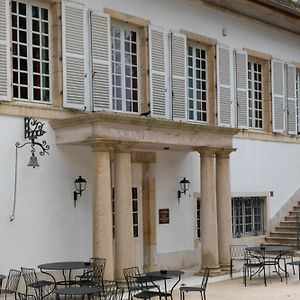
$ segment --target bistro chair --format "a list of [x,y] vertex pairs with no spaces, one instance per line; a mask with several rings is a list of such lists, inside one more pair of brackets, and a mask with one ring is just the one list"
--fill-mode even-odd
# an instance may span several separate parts
[[[158,286],[152,284],[150,280],[146,275],[142,275],[138,267],[132,267],[130,268],[125,268],[123,271],[124,276],[126,281],[128,292],[128,298],[129,300],[134,298],[145,299],[149,299],[155,297],[160,297],[162,295]],[[152,291],[153,288],[157,289],[157,291]],[[147,283],[151,283],[150,285]]]
[[190,292],[200,292],[201,298],[201,300],[206,300],[206,289],[209,276],[210,272],[210,268],[206,267],[203,274],[202,282],[200,287],[194,286],[181,286],[179,290],[180,290],[180,300],[184,300],[185,298],[185,293]]
[[101,285],[97,287],[101,290],[100,291],[98,295],[97,293],[93,298],[97,300],[99,299],[102,300],[122,300],[123,296],[124,290],[118,286],[118,282],[117,281],[103,280],[101,283]]
[[93,257],[89,259],[91,266],[91,267],[86,269],[83,274],[84,275],[78,276],[75,277],[79,278],[78,284],[82,286],[82,285],[91,286],[98,286],[103,280],[104,272],[106,263],[106,259],[103,258]]
[[25,268],[21,267],[21,271],[23,276],[26,288],[25,291],[26,298],[31,295],[29,294],[30,290],[34,291],[35,296],[37,300],[41,300],[47,297],[52,294],[52,293],[56,287],[56,283],[53,281],[43,280],[39,280],[34,269],[32,268]]
[[16,296],[18,286],[20,279],[21,275],[21,271],[13,269],[12,268],[9,272],[4,289],[2,289],[0,290],[0,294],[4,294],[5,296],[5,300],[6,300],[8,293],[9,295],[14,294],[15,300],[17,300],[17,294]]
[[256,275],[260,276],[261,273],[263,273],[263,277],[265,286],[267,286],[266,280],[265,263],[265,254],[261,252],[262,253],[255,255],[257,254],[252,253],[251,251],[245,250],[245,257],[246,261],[243,265],[243,281],[246,288],[247,276],[250,280]]
[[246,244],[235,244],[231,245],[230,246],[230,254],[231,258],[230,263],[230,276],[232,279],[233,271],[233,265],[234,261],[241,261],[245,262],[246,261],[245,256],[245,250],[247,246]]

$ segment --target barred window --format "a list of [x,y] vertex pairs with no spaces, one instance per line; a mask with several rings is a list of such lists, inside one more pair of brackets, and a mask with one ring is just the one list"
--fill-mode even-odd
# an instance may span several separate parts
[[232,197],[232,223],[233,227],[232,229],[234,237],[251,236],[260,235],[264,234],[264,207],[266,198],[262,196],[258,197]]
[[187,69],[188,77],[188,120],[207,122],[208,121],[207,114],[207,93],[208,89],[207,78],[207,51],[206,49],[190,45],[188,45],[188,71]]
[[200,219],[200,215],[201,203],[200,198],[197,198],[196,203],[196,238],[199,239],[201,238],[201,232]]
[[297,113],[297,121],[298,133],[300,133],[300,122],[299,124],[300,120],[300,70],[297,70],[296,75],[296,97]]
[[251,61],[249,58],[248,65],[248,87],[249,109],[249,127],[253,129],[263,129],[263,68],[262,64],[255,61]]
[[138,237],[139,235],[139,224],[138,203],[138,198],[137,187],[133,187],[132,190],[132,206],[133,224],[133,237]]
[[50,17],[48,8],[32,5],[18,1],[12,1],[11,6],[12,34],[12,49],[13,71],[13,97],[18,100],[50,103],[50,60],[49,21]]

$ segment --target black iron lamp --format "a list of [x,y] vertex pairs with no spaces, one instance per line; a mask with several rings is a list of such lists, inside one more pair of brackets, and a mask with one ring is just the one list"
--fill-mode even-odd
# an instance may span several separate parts
[[86,185],[87,181],[83,178],[81,177],[83,176],[79,176],[74,182],[75,187],[74,196],[74,207],[76,207],[77,195],[82,196],[82,192],[85,191],[86,187]]
[[180,182],[179,184],[180,186],[180,190],[178,190],[178,202],[181,197],[182,192],[183,194],[187,194],[186,193],[188,190],[190,185],[190,181],[184,177]]

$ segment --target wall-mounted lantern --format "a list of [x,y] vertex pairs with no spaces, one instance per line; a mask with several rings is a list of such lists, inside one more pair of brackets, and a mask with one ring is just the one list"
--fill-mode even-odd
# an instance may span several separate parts
[[190,181],[184,177],[179,183],[180,189],[179,191],[178,189],[178,202],[181,197],[182,192],[185,195],[188,190],[190,185]]
[[82,196],[82,192],[85,191],[86,187],[86,185],[87,181],[83,178],[80,175],[74,182],[75,187],[74,196],[74,207],[76,207],[77,195]]

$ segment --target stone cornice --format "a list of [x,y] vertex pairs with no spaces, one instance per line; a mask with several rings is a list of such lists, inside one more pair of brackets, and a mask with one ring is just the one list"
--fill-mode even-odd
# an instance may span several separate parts
[[233,128],[229,128],[205,125],[201,124],[197,124],[185,122],[173,121],[169,120],[150,117],[146,117],[135,115],[130,115],[118,113],[99,112],[97,113],[88,113],[73,117],[63,119],[59,119],[50,121],[51,126],[55,129],[69,127],[85,125],[99,123],[111,123],[118,126],[123,125],[133,126],[138,127],[143,127],[155,129],[155,128],[162,129],[170,129],[186,131],[190,131],[220,134],[225,135],[233,136],[239,132],[239,129]]

